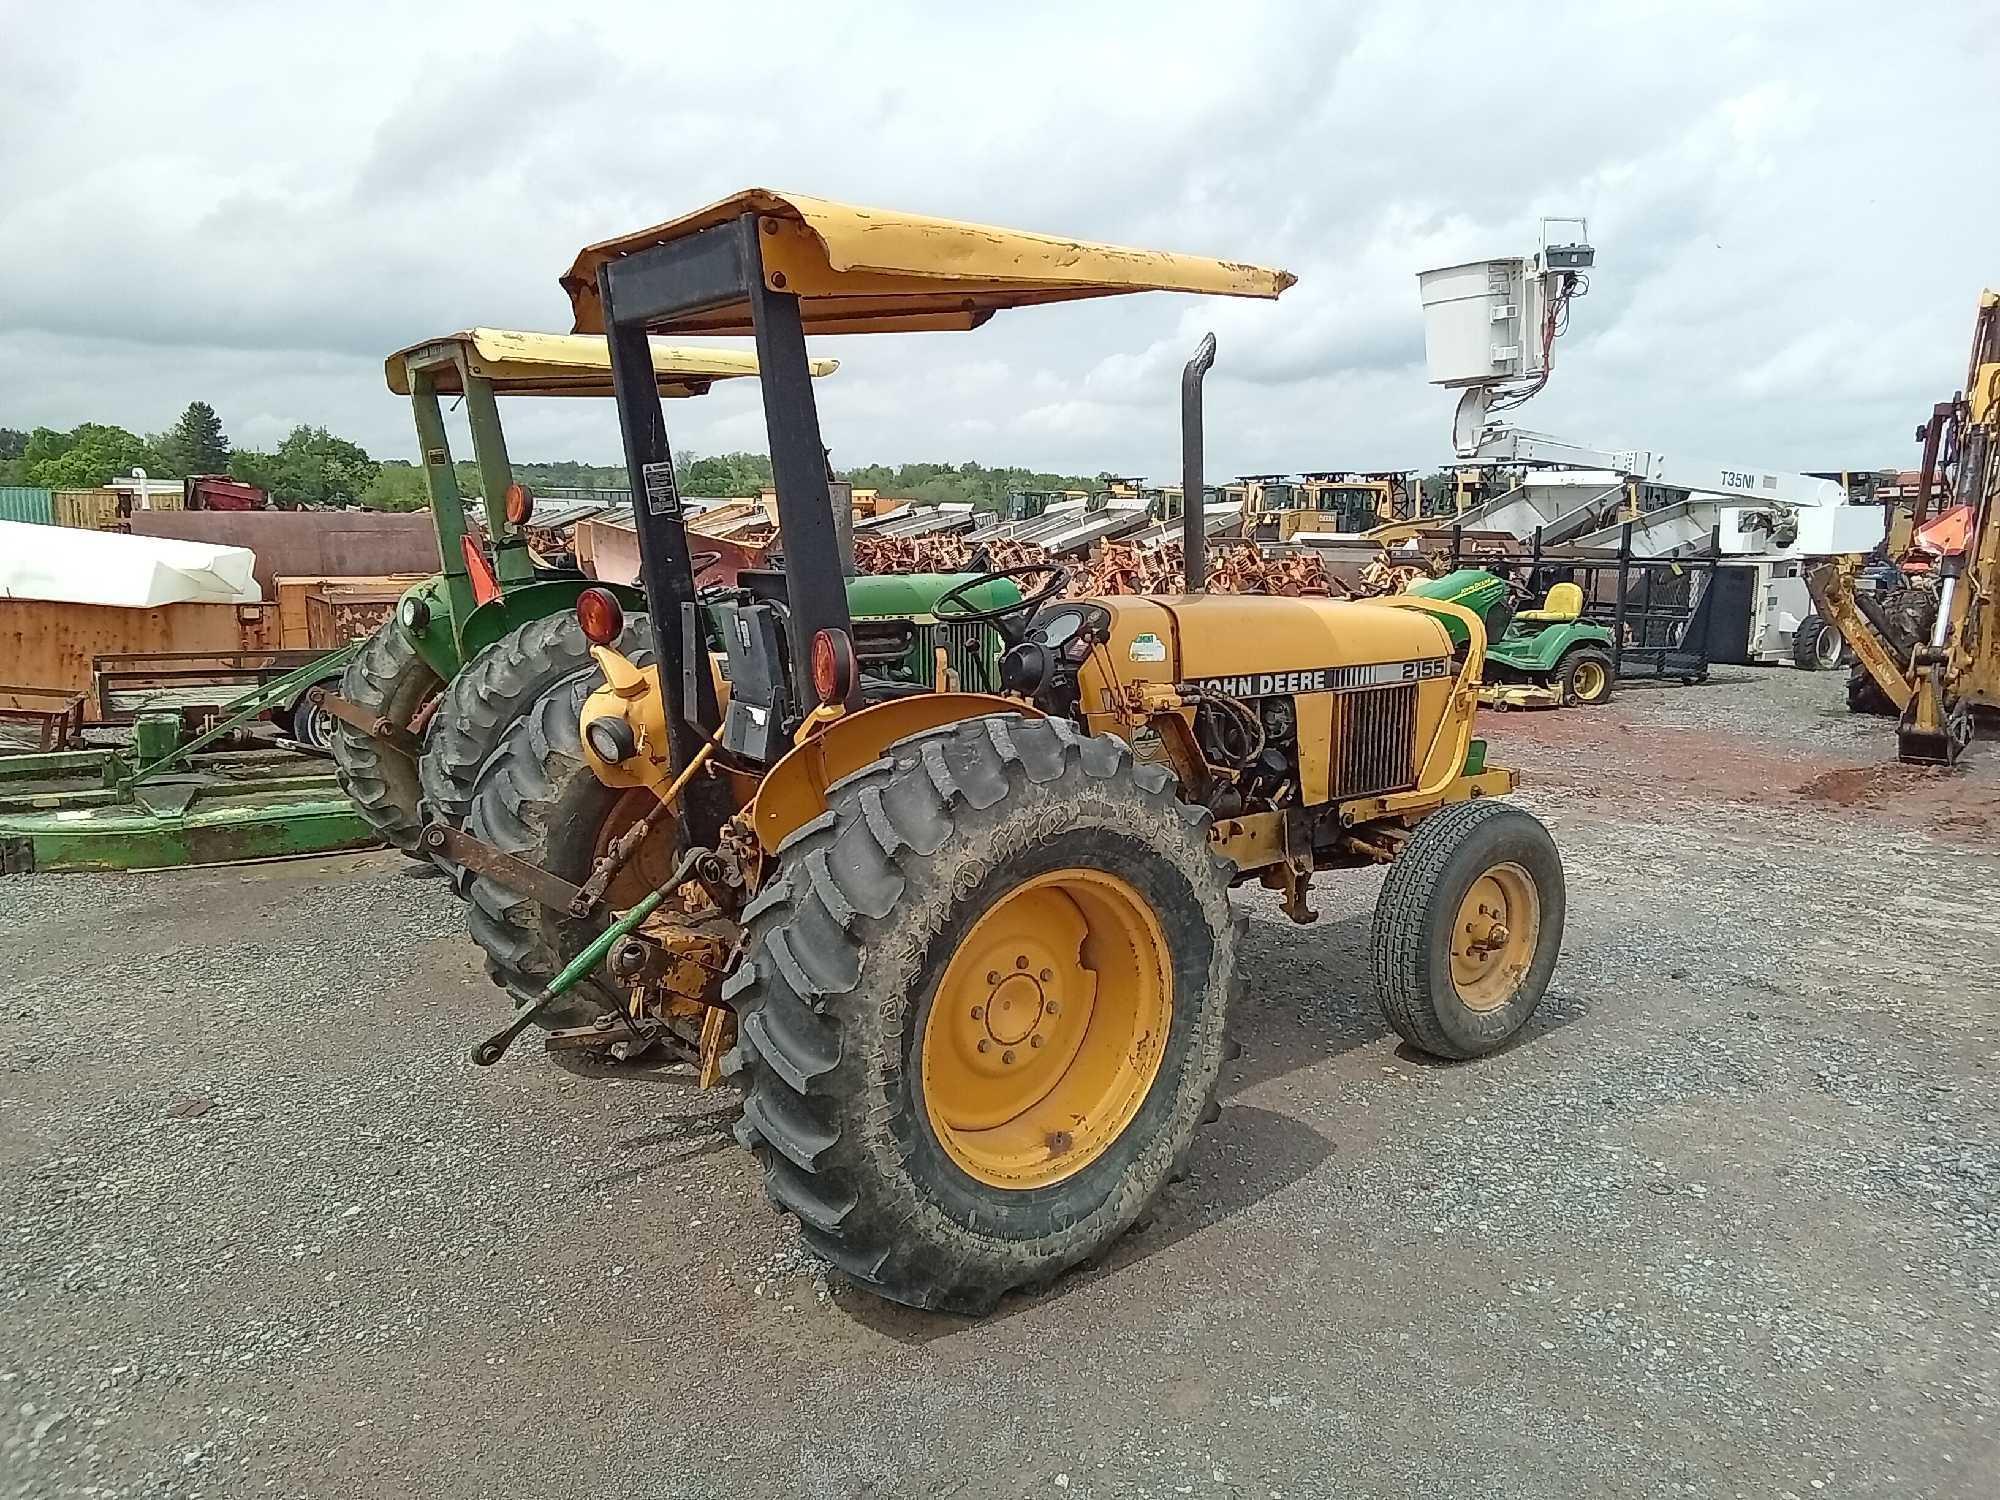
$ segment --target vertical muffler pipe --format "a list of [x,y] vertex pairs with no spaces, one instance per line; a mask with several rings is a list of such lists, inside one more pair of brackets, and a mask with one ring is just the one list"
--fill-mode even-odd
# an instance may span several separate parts
[[1214,333],[1205,335],[1194,356],[1184,367],[1181,394],[1183,508],[1183,544],[1185,591],[1192,594],[1205,591],[1205,541],[1203,397],[1203,379],[1213,364],[1218,347]]

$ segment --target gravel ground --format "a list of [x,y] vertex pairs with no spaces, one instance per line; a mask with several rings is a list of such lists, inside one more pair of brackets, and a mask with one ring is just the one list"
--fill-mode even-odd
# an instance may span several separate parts
[[1294,928],[1258,893],[1226,1107],[1169,1204],[1103,1262],[978,1324],[888,1308],[827,1280],[766,1205],[723,1095],[699,1095],[683,1071],[565,1071],[532,1047],[476,1074],[463,1050],[499,1013],[447,892],[382,854],[130,877],[14,877],[0,883],[8,956],[0,1044],[0,1493],[19,1495],[1393,1495],[1992,1496],[2000,1486],[2000,1035],[1993,756],[1952,779],[1886,769],[1888,727],[1841,713],[1837,677],[1740,671],[1704,689],[1626,691],[1607,710],[1490,719],[1495,759],[1520,765],[1566,856],[1572,904],[1564,958],[1543,1011],[1519,1045],[1473,1065],[1437,1067],[1397,1047],[1374,1011],[1364,960],[1376,875],[1324,877],[1319,926]]

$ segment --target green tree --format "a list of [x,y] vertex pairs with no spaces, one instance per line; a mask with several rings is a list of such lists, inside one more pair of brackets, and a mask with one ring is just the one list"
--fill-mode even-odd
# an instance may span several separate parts
[[144,439],[120,427],[85,422],[66,434],[39,427],[30,437],[24,451],[24,477],[27,484],[54,489],[96,488],[136,466],[146,466],[156,458]]
[[390,512],[407,512],[427,508],[429,500],[422,470],[407,461],[393,460],[382,463],[361,496],[361,503],[371,510]]
[[153,445],[165,472],[179,476],[227,473],[230,456],[230,445],[219,418],[207,402],[192,401],[169,431],[154,438]]
[[0,428],[0,460],[9,460],[21,458],[25,453],[28,441],[28,434],[19,430],[8,428]]
[[323,427],[300,425],[292,430],[273,454],[240,449],[229,459],[230,476],[263,487],[279,504],[295,507],[303,505],[328,506],[359,503],[381,468],[356,444],[335,436]]
[[678,477],[684,494],[702,497],[753,497],[772,481],[770,460],[767,455],[733,451],[726,454],[692,457],[682,466]]

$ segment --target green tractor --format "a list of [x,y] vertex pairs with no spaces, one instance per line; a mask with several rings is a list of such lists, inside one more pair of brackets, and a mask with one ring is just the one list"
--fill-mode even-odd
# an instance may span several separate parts
[[[1610,630],[1583,618],[1583,590],[1567,580],[1550,587],[1539,609],[1518,609],[1527,593],[1519,583],[1484,569],[1464,568],[1411,585],[1408,594],[1458,603],[1481,617],[1488,631],[1484,695],[1493,706],[1548,705],[1600,705],[1610,698],[1616,681]],[[1463,644],[1463,625],[1447,622],[1456,644]]]
[[[650,661],[655,648],[642,590],[543,567],[528,549],[534,499],[513,477],[496,397],[612,396],[612,372],[606,342],[598,337],[477,328],[412,345],[385,361],[388,388],[411,401],[442,571],[405,592],[394,614],[366,641],[322,706],[336,721],[330,739],[341,786],[379,837],[407,853],[452,868],[451,834],[466,823],[478,772],[510,725],[536,701],[575,673],[594,670],[574,609],[585,589],[602,588],[626,607],[620,647]],[[928,604],[964,579],[956,575],[851,580],[857,648],[874,653],[876,669],[931,687],[939,627],[927,621]],[[698,397],[719,380],[758,375],[753,353],[673,346],[651,341],[654,384],[661,397]],[[469,533],[439,400],[453,396],[463,398],[481,488],[489,547]],[[991,674],[998,638],[956,625],[947,631],[951,670],[976,679]],[[973,602],[986,607],[1019,597],[1005,582],[985,585]],[[810,372],[821,378],[838,367],[834,360],[814,360]]]

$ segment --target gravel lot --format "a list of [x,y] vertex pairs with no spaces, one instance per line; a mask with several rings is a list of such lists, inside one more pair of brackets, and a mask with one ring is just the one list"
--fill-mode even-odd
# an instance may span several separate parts
[[527,1047],[480,1075],[462,1058],[499,1012],[447,891],[384,854],[129,877],[11,877],[0,884],[7,957],[0,1021],[0,1493],[27,1496],[1392,1495],[1993,1496],[2000,1472],[2000,929],[1993,920],[2000,754],[1953,778],[1894,768],[1887,725],[1845,715],[1837,676],[1736,670],[1704,689],[1628,689],[1605,711],[1491,717],[1494,758],[1520,765],[1567,858],[1571,926],[1551,996],[1521,1044],[1476,1064],[1440,1068],[1398,1049],[1374,1011],[1364,960],[1376,875],[1323,877],[1318,927],[1293,928],[1259,892],[1226,1109],[1158,1219],[1097,1265],[978,1324],[896,1310],[828,1283],[767,1206],[722,1094],[698,1095],[684,1071],[578,1073]]

